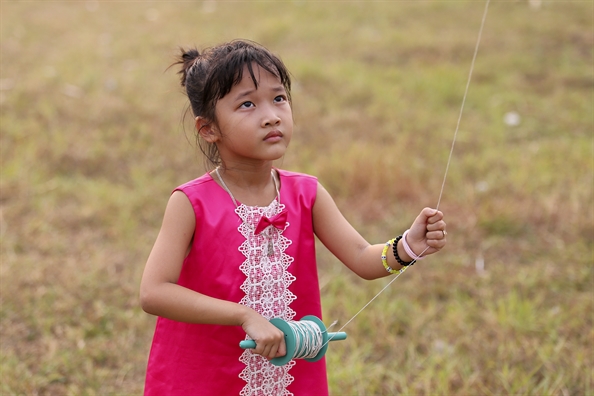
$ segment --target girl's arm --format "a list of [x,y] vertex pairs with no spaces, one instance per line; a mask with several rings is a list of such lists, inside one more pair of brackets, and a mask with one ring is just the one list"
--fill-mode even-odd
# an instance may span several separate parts
[[[384,243],[371,245],[356,231],[344,217],[329,194],[322,186],[318,184],[317,196],[313,209],[313,216],[314,232],[320,240],[338,259],[359,276],[365,279],[374,279],[389,275],[382,264],[381,255],[384,248]],[[429,246],[423,256],[435,253],[445,246],[446,241],[444,232],[446,224],[443,220],[443,214],[433,209],[424,208],[414,221],[407,236],[407,240],[413,251],[418,255]],[[392,249],[390,246],[387,256],[389,266],[397,270],[402,268],[397,262],[392,253]],[[397,247],[399,256],[402,260],[407,262],[413,259],[406,253],[400,239]],[[393,235],[385,240],[391,239],[397,235]]]
[[151,314],[182,322],[225,325],[242,326],[248,335],[257,342],[257,347],[254,352],[269,358],[284,356],[286,352],[283,333],[255,311],[243,305],[210,297],[177,284],[183,263],[191,245],[196,223],[193,209],[186,195],[177,190],[171,196],[166,209],[161,229],[146,264],[140,287],[140,300],[143,310]]

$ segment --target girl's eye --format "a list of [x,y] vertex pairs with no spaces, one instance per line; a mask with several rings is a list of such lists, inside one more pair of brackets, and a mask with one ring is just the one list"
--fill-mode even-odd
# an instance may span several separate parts
[[240,107],[243,108],[250,108],[254,106],[253,102],[249,101],[245,101],[247,102],[242,103]]
[[286,96],[282,95],[278,95],[280,96],[275,97],[274,101],[275,103],[279,103],[283,102],[287,100]]

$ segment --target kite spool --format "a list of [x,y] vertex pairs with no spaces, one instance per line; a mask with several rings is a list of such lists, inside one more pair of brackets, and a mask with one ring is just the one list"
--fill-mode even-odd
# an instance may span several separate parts
[[[284,333],[287,352],[285,356],[274,358],[270,361],[273,365],[280,366],[284,365],[293,359],[297,359],[302,358],[308,361],[313,362],[320,360],[325,354],[328,347],[328,342],[332,341],[343,340],[347,338],[347,334],[344,332],[328,333],[324,324],[320,319],[315,316],[309,315],[302,318],[299,322],[292,321],[288,322],[279,318],[274,318],[269,321]],[[239,343],[239,346],[244,349],[252,349],[256,348],[256,342],[252,340],[244,340]]]

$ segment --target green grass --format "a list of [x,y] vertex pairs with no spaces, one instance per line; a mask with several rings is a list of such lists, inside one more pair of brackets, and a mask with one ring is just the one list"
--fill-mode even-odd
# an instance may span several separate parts
[[[282,57],[294,76],[295,137],[281,167],[316,174],[349,219],[369,241],[380,243],[403,231],[422,207],[435,205],[438,198],[484,6],[482,1],[304,2],[1,2],[0,81],[1,128],[0,235],[1,240],[0,295],[0,395],[140,394],[155,319],[141,311],[137,297],[143,267],[159,227],[165,204],[172,188],[203,173],[202,160],[192,143],[192,123],[182,121],[186,104],[174,70],[166,71],[178,46],[208,46],[242,36],[262,43]],[[444,252],[412,267],[344,329],[350,338],[332,344],[327,354],[331,392],[335,395],[502,395],[594,395],[593,264],[594,217],[593,158],[593,1],[544,1],[539,9],[523,1],[492,1],[440,208],[448,219],[449,243]],[[355,278],[320,246],[319,263],[325,321],[342,326],[387,283],[386,279],[368,282]],[[515,127],[502,122],[507,112],[518,112],[522,121]]]

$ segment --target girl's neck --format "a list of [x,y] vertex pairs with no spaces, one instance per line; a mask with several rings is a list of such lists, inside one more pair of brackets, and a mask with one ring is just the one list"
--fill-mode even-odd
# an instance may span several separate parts
[[269,162],[260,166],[256,166],[243,164],[224,164],[219,167],[219,173],[224,179],[226,183],[245,190],[257,190],[268,187],[271,182],[272,163]]
[[[219,166],[218,173],[227,187],[238,201],[250,206],[267,206],[276,196],[276,189],[273,177],[277,178],[276,172],[272,172],[272,165],[270,162],[267,166],[263,166],[259,168],[254,167],[237,165],[231,166]],[[211,173],[217,183],[222,184],[218,177]]]

